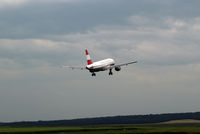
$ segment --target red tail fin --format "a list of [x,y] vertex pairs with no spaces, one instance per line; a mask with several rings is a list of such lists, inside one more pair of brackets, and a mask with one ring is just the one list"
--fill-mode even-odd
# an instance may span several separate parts
[[89,65],[92,64],[92,61],[87,50],[88,49],[85,50],[87,61],[88,66]]

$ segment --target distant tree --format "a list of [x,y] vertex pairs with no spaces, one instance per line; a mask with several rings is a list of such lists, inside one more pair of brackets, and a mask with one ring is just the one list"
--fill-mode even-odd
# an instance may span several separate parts
[[78,119],[68,120],[63,120],[45,121],[40,121],[42,120],[36,121],[24,121],[20,122],[4,123],[0,123],[0,126],[76,126],[93,125],[97,125],[116,124],[136,124],[155,123],[165,122],[167,121],[174,120],[189,119],[200,120],[200,112],[197,112],[193,113],[176,113],[158,114],[141,115],[137,115],[119,116],[107,117],[89,118]]

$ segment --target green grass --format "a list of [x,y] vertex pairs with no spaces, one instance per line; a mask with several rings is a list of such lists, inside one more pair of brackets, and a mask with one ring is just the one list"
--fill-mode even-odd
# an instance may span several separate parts
[[105,126],[97,126],[77,127],[0,127],[0,134],[19,134],[23,133],[34,134],[151,134],[155,133],[160,134],[171,134],[169,133],[178,134],[200,134],[200,124],[149,124],[145,125],[125,125]]

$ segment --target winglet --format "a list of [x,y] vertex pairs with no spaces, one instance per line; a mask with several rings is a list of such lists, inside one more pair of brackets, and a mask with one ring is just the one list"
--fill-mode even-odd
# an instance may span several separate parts
[[86,56],[87,60],[87,64],[89,65],[92,64],[92,61],[89,54],[87,49],[85,49]]

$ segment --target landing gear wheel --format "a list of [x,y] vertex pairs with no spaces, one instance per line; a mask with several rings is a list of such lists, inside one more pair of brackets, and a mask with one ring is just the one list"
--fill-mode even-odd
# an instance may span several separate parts
[[109,75],[113,75],[112,70],[110,68]]
[[92,76],[96,76],[96,74],[94,73],[92,73]]

